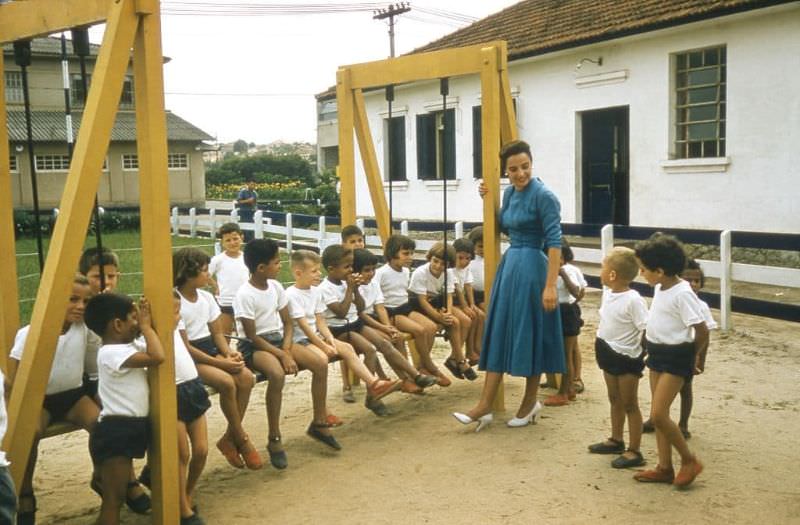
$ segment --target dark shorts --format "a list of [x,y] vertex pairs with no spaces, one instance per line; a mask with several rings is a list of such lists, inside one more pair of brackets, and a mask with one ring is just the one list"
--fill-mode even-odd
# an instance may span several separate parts
[[234,317],[234,313],[233,306],[224,306],[220,305],[220,307],[221,313],[226,314]]
[[15,519],[17,504],[17,499],[13,482],[7,467],[3,466],[0,469],[0,524],[11,524],[15,523]]
[[194,347],[213,357],[215,357],[220,354],[212,337],[207,337],[190,341],[190,344]]
[[650,370],[658,372],[668,373],[688,379],[694,375],[695,353],[694,343],[685,343],[677,345],[668,345],[658,344],[647,341],[646,346],[647,356],[646,365]]
[[339,337],[339,336],[349,332],[360,332],[364,325],[364,321],[359,318],[354,321],[343,326],[333,327],[335,326],[329,326],[331,332],[334,337]]
[[177,394],[177,408],[178,420],[188,424],[190,424],[205,413],[211,405],[208,394],[200,378],[199,377],[180,384],[176,386]]
[[614,351],[607,342],[600,338],[596,338],[595,343],[595,354],[598,366],[603,371],[613,376],[618,376],[630,374],[641,378],[644,367],[644,352],[642,352],[638,358],[632,358]]
[[[417,294],[410,294],[409,300],[412,310],[425,314],[422,308]],[[440,309],[444,306],[443,295],[439,294],[441,295],[431,298],[429,296],[428,301],[431,306],[436,309]]]
[[562,332],[564,336],[578,336],[580,333],[580,329],[584,323],[581,317],[581,310],[577,302],[572,304],[564,303],[559,303],[562,325]]
[[[240,340],[238,347],[239,352],[241,353],[248,368],[253,369],[253,358],[254,354],[257,350],[254,344],[248,340]],[[282,348],[284,334],[281,332],[271,332],[269,333],[258,334],[259,336],[278,348]]]
[[308,346],[312,344],[309,338],[305,337],[302,338],[302,339],[294,341],[293,344],[297,344],[303,346]]
[[484,302],[485,300],[485,295],[484,291],[474,290],[473,289],[473,293],[475,304],[478,305]]
[[91,399],[96,399],[98,390],[98,379],[92,379],[88,377],[84,377],[83,386],[84,391],[87,396]]
[[89,443],[90,453],[94,464],[99,465],[108,459],[114,457],[143,458],[148,446],[150,435],[150,424],[148,418],[139,418],[120,416],[107,416],[98,422],[90,437]]
[[69,411],[80,399],[86,395],[85,388],[82,386],[78,388],[54,394],[44,396],[43,408],[50,414],[51,422],[63,421],[66,415]]
[[385,307],[390,318],[399,315],[403,315],[408,316],[413,310],[410,302],[408,302],[396,307]]

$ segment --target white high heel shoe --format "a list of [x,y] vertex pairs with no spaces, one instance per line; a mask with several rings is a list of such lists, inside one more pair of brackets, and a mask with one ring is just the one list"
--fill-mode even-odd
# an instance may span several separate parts
[[478,424],[475,430],[476,433],[481,431],[485,427],[489,425],[492,421],[493,417],[492,413],[486,414],[476,419],[473,419],[467,415],[459,412],[455,412],[452,414],[461,424],[468,425],[477,422]]
[[516,417],[513,418],[507,422],[507,426],[513,428],[522,427],[526,426],[530,424],[535,424],[537,418],[543,407],[543,406],[538,400],[534,406],[530,413],[523,417],[522,418]]

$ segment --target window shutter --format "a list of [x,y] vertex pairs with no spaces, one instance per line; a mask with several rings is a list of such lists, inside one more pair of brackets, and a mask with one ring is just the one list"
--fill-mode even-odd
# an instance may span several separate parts
[[444,122],[445,127],[443,137],[443,157],[444,175],[448,181],[456,179],[456,155],[455,132],[455,109],[449,109],[445,111]]
[[428,180],[435,179],[436,175],[436,139],[435,118],[435,114],[423,114],[417,116],[416,122],[417,126],[417,178],[420,180]]
[[401,116],[392,118],[389,124],[391,127],[391,142],[390,146],[391,154],[391,175],[393,181],[403,181],[407,180],[406,173],[406,158],[405,117]]
[[481,113],[481,106],[472,106],[472,134],[473,156],[473,175],[475,179],[482,179],[482,150]]

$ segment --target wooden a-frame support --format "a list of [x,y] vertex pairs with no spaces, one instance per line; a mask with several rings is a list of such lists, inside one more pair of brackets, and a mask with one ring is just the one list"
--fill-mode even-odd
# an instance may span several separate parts
[[[507,46],[505,41],[496,41],[479,45],[411,55],[378,61],[340,67],[337,73],[336,96],[337,100],[339,149],[338,174],[341,186],[340,200],[342,224],[354,224],[356,219],[354,131],[356,136],[380,236],[384,243],[392,231],[379,164],[370,131],[362,90],[411,82],[457,76],[479,74],[481,81],[482,174],[489,191],[483,200],[485,272],[486,297],[490,297],[491,287],[500,256],[498,213],[500,202],[500,168],[499,153],[501,144],[517,138],[517,129],[507,70]],[[502,385],[496,400],[495,409],[503,410]]]
[[[60,206],[61,213],[54,229],[31,320],[31,327],[8,406],[8,427],[3,446],[11,462],[10,472],[18,488],[32,445],[57,341],[71,285],[88,227],[103,162],[109,144],[125,75],[133,52],[139,169],[144,292],[150,300],[166,358],[161,366],[149,370],[151,419],[153,424],[153,437],[149,454],[153,475],[153,523],[172,524],[179,522],[178,489],[178,462],[172,326],[173,317],[166,131],[164,104],[159,0],[30,0],[0,6],[0,43],[38,36],[103,21],[107,22]],[[0,336],[5,349],[9,348],[19,322],[8,144],[2,82],[0,78],[0,296]],[[7,356],[4,351],[0,361],[4,367]]]

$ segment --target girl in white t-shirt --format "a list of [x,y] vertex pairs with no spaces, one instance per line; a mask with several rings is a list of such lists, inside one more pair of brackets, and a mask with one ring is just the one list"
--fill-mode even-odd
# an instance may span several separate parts
[[454,241],[453,246],[456,253],[456,259],[453,271],[456,277],[456,305],[454,309],[464,314],[470,321],[469,329],[465,340],[467,352],[466,356],[470,365],[474,366],[479,362],[485,318],[485,313],[476,303],[474,287],[475,278],[470,265],[474,255],[474,245],[468,238],[462,238]]
[[[615,468],[628,468],[642,465],[644,460],[640,451],[642,428],[642,417],[638,402],[638,387],[644,366],[644,352],[642,346],[642,339],[647,320],[647,305],[637,291],[630,288],[630,282],[634,280],[639,270],[634,251],[628,248],[616,247],[603,259],[600,275],[601,281],[604,286],[601,306],[599,311],[600,321],[595,342],[595,353],[598,366],[603,372],[611,408],[611,436],[605,441],[588,446],[589,452],[599,454],[620,454],[610,464]],[[629,445],[626,449],[623,437],[626,417],[628,423]]]
[[[84,322],[84,312],[91,293],[89,283],[85,276],[77,274],[74,279],[53,359],[35,439],[30,453],[28,465],[19,488],[19,515],[24,519],[33,518],[36,506],[32,483],[38,447],[38,438],[52,422],[67,421],[92,433],[99,414],[99,407],[86,393],[83,387],[84,362],[89,340],[89,331]],[[9,356],[6,380],[6,394],[10,395],[19,365],[22,360],[30,325],[21,328],[17,333]],[[96,484],[97,475],[92,477]]]
[[[452,268],[445,268],[455,263],[455,251],[452,246],[437,241],[427,253],[428,262],[413,271],[409,285],[410,299],[413,308],[438,325],[443,326],[448,336],[452,352],[444,364],[456,378],[472,380],[477,379],[477,374],[469,365],[464,355],[463,345],[465,336],[469,329],[470,321],[463,313],[457,312],[453,309],[453,295],[455,291],[456,278]],[[445,280],[447,287],[445,291]]]
[[207,254],[195,248],[182,248],[173,254],[173,281],[181,297],[181,317],[186,328],[181,333],[185,344],[195,362],[202,381],[219,392],[220,407],[228,423],[228,429],[217,442],[216,446],[230,464],[237,468],[259,469],[263,465],[259,454],[250,441],[242,425],[242,421],[255,381],[254,375],[246,366],[241,353],[230,348],[221,327],[220,317],[221,311],[213,296],[202,288],[208,286],[210,278],[208,271],[209,258]]
[[233,301],[237,291],[249,279],[249,272],[244,262],[242,251],[243,234],[238,224],[234,223],[225,223],[220,228],[217,235],[224,251],[212,257],[209,266],[209,273],[212,278],[211,284],[215,291],[216,298],[221,310],[220,320],[224,335],[230,335],[233,331],[235,322],[233,308]]
[[473,275],[473,291],[475,304],[485,313],[486,309],[485,285],[484,272],[484,265],[483,230],[482,226],[476,226],[469,231],[467,238],[473,243],[474,251],[474,255],[469,264],[469,268]]
[[[686,487],[703,471],[703,465],[690,450],[678,426],[670,417],[670,405],[689,377],[699,370],[698,359],[708,340],[708,330],[697,298],[688,283],[679,277],[685,266],[686,256],[682,246],[674,237],[655,233],[651,238],[636,245],[636,254],[643,278],[655,289],[649,312],[646,334],[647,366],[650,370],[650,381],[652,397],[650,418],[656,429],[659,461],[654,469],[638,473],[633,477],[639,481],[671,483],[678,487]],[[676,448],[681,457],[681,470],[675,476],[672,464],[672,447]]]

